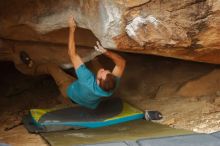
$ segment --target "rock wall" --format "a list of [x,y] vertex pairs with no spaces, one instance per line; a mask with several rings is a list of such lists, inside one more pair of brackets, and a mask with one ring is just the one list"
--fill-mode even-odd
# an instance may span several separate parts
[[[163,1],[159,0],[74,0],[46,0],[48,1],[40,0],[36,1],[32,0],[9,0],[5,1],[1,0],[0,7],[0,37],[3,41],[9,39],[15,51],[17,47],[16,42],[19,41],[23,42],[59,44],[66,48],[68,33],[67,18],[73,14],[79,28],[76,34],[77,38],[77,44],[81,46],[93,46],[96,39],[100,40],[103,46],[110,49],[115,49],[120,51],[158,55],[183,59],[204,62],[220,64],[220,38],[220,0],[193,0],[177,1],[167,0]],[[0,44],[0,49],[5,47]],[[4,59],[4,53],[0,52]],[[25,49],[28,47],[22,47]]]

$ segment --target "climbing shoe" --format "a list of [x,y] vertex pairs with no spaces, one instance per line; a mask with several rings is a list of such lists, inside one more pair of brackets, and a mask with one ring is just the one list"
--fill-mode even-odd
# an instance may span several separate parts
[[146,110],[145,113],[145,119],[148,120],[159,120],[163,118],[162,114],[158,111],[150,111]]
[[29,67],[32,67],[33,63],[32,59],[31,59],[27,53],[23,51],[20,52],[20,57],[21,61]]

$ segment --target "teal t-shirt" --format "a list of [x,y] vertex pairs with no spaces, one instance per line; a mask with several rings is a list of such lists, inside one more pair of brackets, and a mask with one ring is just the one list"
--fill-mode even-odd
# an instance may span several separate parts
[[[84,106],[88,108],[94,109],[97,107],[101,100],[100,98],[103,97],[108,97],[112,95],[114,93],[112,92],[107,92],[105,91],[97,84],[95,75],[83,64],[76,70],[76,74],[78,78],[78,79],[68,86],[67,90],[67,94],[69,98],[80,105]],[[117,79],[117,82],[119,82],[119,79]]]

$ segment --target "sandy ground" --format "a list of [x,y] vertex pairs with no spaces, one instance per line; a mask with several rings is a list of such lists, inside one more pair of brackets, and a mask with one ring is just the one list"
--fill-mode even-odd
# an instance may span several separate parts
[[[0,81],[2,85],[0,89],[1,93],[0,102],[0,117],[1,115],[0,121],[1,125],[0,126],[0,142],[9,144],[15,146],[46,146],[47,144],[39,135],[33,134],[29,134],[23,126],[19,124],[23,116],[27,113],[29,109],[34,108],[49,108],[54,106],[60,104],[57,98],[59,95],[56,85],[50,77],[46,76],[35,77],[27,76],[21,74],[14,69],[13,65],[9,64],[1,64],[2,70],[0,74],[2,77]],[[4,130],[8,128],[12,128],[7,131]],[[18,125],[13,128],[14,125]]]
[[[0,81],[1,85],[0,89],[1,93],[0,98],[0,138],[0,142],[7,143],[16,146],[43,146],[47,145],[43,139],[38,135],[28,133],[25,128],[21,125],[11,129],[5,132],[5,128],[9,128],[19,123],[23,115],[28,112],[29,109],[34,108],[49,108],[54,106],[60,104],[57,97],[60,96],[57,87],[52,78],[48,76],[32,77],[22,75],[14,69],[13,65],[6,63],[1,63],[1,77]],[[177,128],[182,128],[192,130],[198,132],[204,132],[208,133],[220,130],[220,108],[220,96],[219,92],[204,96],[189,98],[183,98],[183,96],[178,96],[198,90],[197,92],[200,93],[198,88],[189,89],[192,86],[198,86],[202,84],[207,85],[207,88],[214,88],[209,83],[210,80],[218,80],[218,73],[212,73],[213,67],[208,67],[209,71],[205,71],[201,75],[201,70],[198,79],[190,80],[182,85],[180,90],[171,96],[167,93],[171,90],[174,85],[170,84],[168,88],[161,88],[154,93],[152,97],[147,97],[142,94],[134,96],[132,93],[132,98],[125,97],[128,102],[142,109],[157,110],[161,111],[164,116],[163,120],[157,122]],[[163,81],[160,77],[157,82]],[[151,74],[153,79],[154,71]],[[181,74],[182,70],[177,73]],[[211,77],[207,75],[211,73]],[[150,86],[154,86],[153,82]],[[179,67],[179,64],[175,65]],[[151,70],[147,71],[151,73]]]
[[[179,128],[193,130],[191,131],[202,133],[210,133],[215,132],[220,130],[220,113],[219,104],[211,103],[205,99],[201,99],[198,101],[193,101],[186,99],[182,99],[177,97],[172,98],[174,99],[160,99],[152,101],[147,101],[149,100],[145,101],[151,104],[147,107],[150,109],[156,109],[162,112],[164,116],[163,120],[159,121],[159,123],[165,124],[175,128]],[[220,97],[216,97],[219,101]]]

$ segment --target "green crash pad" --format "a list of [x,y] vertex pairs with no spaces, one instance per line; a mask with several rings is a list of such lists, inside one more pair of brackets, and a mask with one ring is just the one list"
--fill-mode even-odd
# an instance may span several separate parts
[[154,138],[171,136],[180,135],[192,134],[193,132],[185,130],[171,128],[167,126],[155,123],[150,122],[142,119],[138,120],[136,120],[111,126],[98,128],[94,129],[86,129],[74,130],[58,132],[45,133],[41,133],[41,136],[52,146],[70,146],[87,144],[108,143],[106,142],[128,141],[135,141],[140,139],[149,138]]
[[110,99],[103,100],[96,109],[92,110],[81,106],[69,107],[49,109],[34,109],[30,110],[30,114],[23,118],[23,122],[28,131],[34,133],[57,131],[74,129],[87,128],[94,128],[112,125],[133,120],[140,119],[144,117],[144,113],[140,110],[134,107],[123,101],[119,98],[108,98]]

